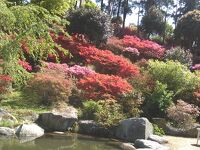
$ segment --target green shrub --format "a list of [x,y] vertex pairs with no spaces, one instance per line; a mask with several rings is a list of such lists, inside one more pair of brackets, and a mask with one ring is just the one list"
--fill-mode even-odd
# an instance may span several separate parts
[[166,51],[166,53],[164,57],[165,60],[169,60],[178,61],[182,64],[183,64],[189,67],[190,66],[192,65],[192,53],[188,50],[186,50],[180,47],[173,47],[175,48],[171,48],[171,49]]
[[125,118],[125,117],[123,113],[122,106],[116,103],[116,101],[111,99],[112,100],[102,100],[97,102],[92,100],[84,102],[83,101],[83,106],[81,109],[81,118],[85,119],[94,120],[99,124],[107,128],[112,127],[118,125],[118,124],[121,120]]
[[111,27],[111,22],[110,18],[106,14],[102,12],[98,9],[93,8],[88,9],[86,8],[83,8],[75,10],[71,12],[70,12],[67,18],[67,19],[70,23],[69,27],[68,25],[67,27],[67,31],[69,31],[69,33],[77,33],[87,35],[90,40],[91,41],[98,45],[102,42],[105,42],[112,32]]
[[92,100],[88,100],[90,101],[83,102],[83,105],[81,118],[84,119],[91,120],[95,120],[95,119],[96,115],[95,117],[96,112],[98,112],[101,108],[102,107],[98,104],[99,103]]
[[122,109],[120,105],[114,102],[108,103],[110,102],[105,101],[101,101],[98,103],[102,106],[100,110],[96,112],[96,121],[101,125],[105,127],[110,127],[117,126],[121,120],[123,120],[125,117],[123,113]]
[[142,93],[137,92],[133,92],[130,94],[125,94],[120,98],[120,102],[119,102],[121,105],[123,109],[123,113],[127,114],[126,115],[126,116],[131,117],[139,117],[142,112],[142,109],[141,111],[140,107],[142,104],[144,100],[142,96]]
[[173,103],[173,92],[168,90],[167,89],[167,85],[165,84],[163,84],[158,81],[157,80],[155,87],[153,91],[147,95],[145,95],[146,100],[145,98],[144,112],[147,116],[152,117],[156,117],[165,116],[165,112],[169,106]]
[[159,135],[160,136],[165,135],[165,133],[163,129],[158,127],[158,125],[154,124],[153,125],[153,130],[155,131],[153,131],[155,135]]
[[164,112],[172,103],[173,101],[172,102],[173,96],[173,92],[168,90],[167,89],[167,85],[165,84],[163,84],[158,81],[157,80],[156,85],[152,94],[151,93],[151,98],[150,98],[153,104],[156,104],[154,105],[158,106],[159,109]]
[[166,89],[173,92],[175,96],[182,96],[180,95],[188,92],[190,93],[196,89],[200,82],[199,78],[193,73],[191,73],[189,69],[185,66],[180,63],[181,62],[174,61],[170,61],[164,62],[156,60],[157,61],[151,60],[150,60],[148,64],[149,64],[148,71],[152,77],[152,79],[166,85],[167,86]]

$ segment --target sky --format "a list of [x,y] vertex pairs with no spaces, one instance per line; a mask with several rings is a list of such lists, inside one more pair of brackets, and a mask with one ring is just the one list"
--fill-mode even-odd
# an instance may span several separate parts
[[[136,9],[132,9],[133,14],[132,12],[132,14],[127,16],[126,22],[125,25],[128,26],[131,24],[133,24],[137,25],[137,19],[138,15],[137,17],[138,9],[139,8],[134,8]],[[167,18],[167,22],[171,25],[173,25],[173,19],[171,18]],[[94,2],[96,2],[96,0],[91,0]],[[176,3],[177,1],[177,0],[174,2]],[[141,20],[141,17],[140,18]]]

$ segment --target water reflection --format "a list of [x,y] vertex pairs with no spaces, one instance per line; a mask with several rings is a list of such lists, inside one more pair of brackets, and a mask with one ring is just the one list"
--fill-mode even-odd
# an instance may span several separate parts
[[[103,139],[85,136],[74,134],[62,135],[50,134],[46,134],[46,135],[40,138],[30,141],[24,139],[20,141],[19,139],[0,139],[0,150],[121,150],[119,146],[120,144],[119,142],[110,140],[108,139]],[[28,141],[28,142],[24,142],[27,141]]]

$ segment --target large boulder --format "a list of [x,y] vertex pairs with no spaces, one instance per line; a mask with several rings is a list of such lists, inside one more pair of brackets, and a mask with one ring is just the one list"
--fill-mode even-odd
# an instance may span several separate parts
[[192,128],[188,129],[180,129],[172,127],[170,124],[166,124],[165,131],[166,134],[173,136],[189,137],[191,137],[196,138],[197,136],[197,128],[200,128],[200,125],[198,124],[194,124]]
[[149,148],[155,150],[169,150],[169,148],[158,143],[154,141],[141,139],[137,139],[135,142],[135,146],[138,148]]
[[38,119],[36,121],[37,124],[42,127],[45,131],[49,132],[58,131],[63,132],[68,130],[72,128],[73,124],[78,120],[78,112],[75,108],[71,107],[66,107],[66,108],[59,110],[60,109],[55,109],[51,112],[48,112],[40,114],[39,115]]
[[121,121],[119,125],[116,129],[115,134],[116,138],[130,142],[135,142],[136,139],[147,139],[152,133],[153,135],[153,128],[152,124],[147,120],[149,119],[143,118],[131,118]]
[[16,126],[15,133],[19,138],[27,137],[31,137],[35,138],[40,137],[44,135],[44,130],[36,124],[32,123],[34,124],[23,124],[17,127]]
[[4,136],[9,137],[15,136],[15,130],[7,127],[0,127],[0,136]]
[[108,129],[103,127],[95,122],[96,121],[90,120],[81,120],[77,123],[79,124],[79,128],[78,132],[82,134],[97,136],[102,137],[109,137],[111,135],[111,131]]

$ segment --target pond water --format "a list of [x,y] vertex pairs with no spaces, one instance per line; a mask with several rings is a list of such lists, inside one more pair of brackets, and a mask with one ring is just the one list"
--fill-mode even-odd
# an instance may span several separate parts
[[27,141],[27,139],[19,139],[21,140],[15,139],[0,139],[0,150],[123,150],[121,149],[120,148],[120,142],[108,139],[97,138],[86,136],[75,134],[60,135],[56,134],[46,134],[44,136],[31,141]]

